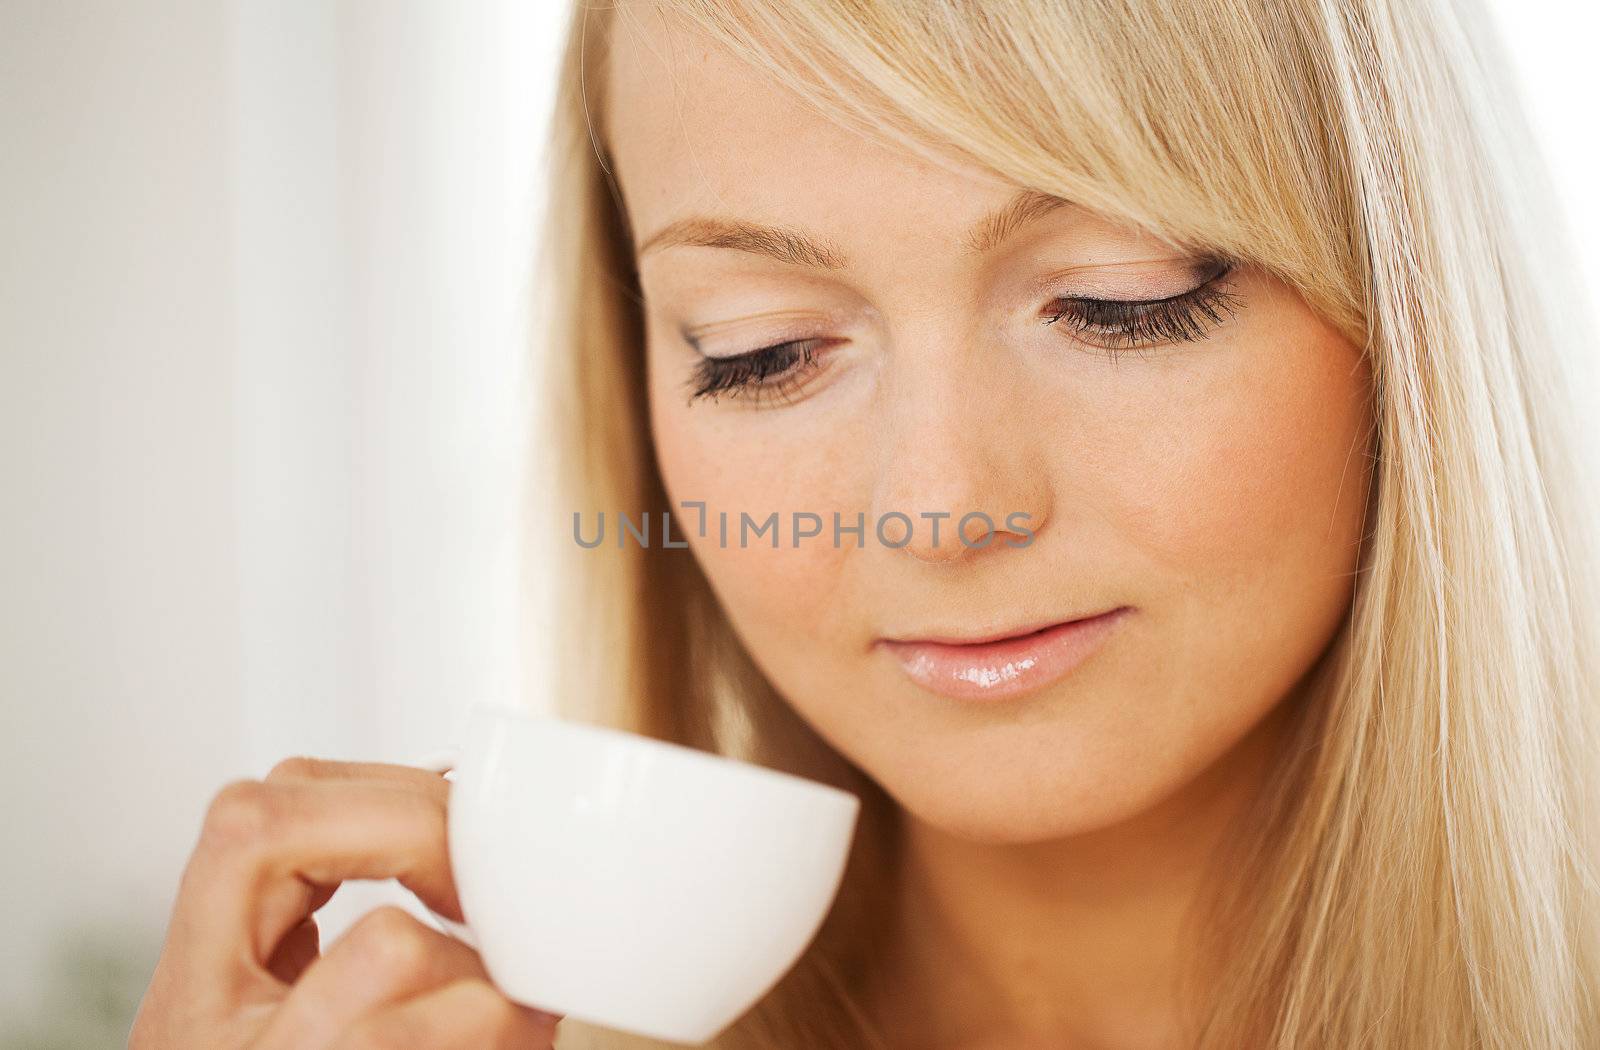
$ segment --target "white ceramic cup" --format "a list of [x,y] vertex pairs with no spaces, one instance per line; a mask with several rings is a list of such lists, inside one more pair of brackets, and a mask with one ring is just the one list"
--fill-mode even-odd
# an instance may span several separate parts
[[466,927],[437,916],[443,928],[477,948],[496,987],[519,1003],[616,1030],[689,1045],[704,1045],[750,1008],[793,966],[819,929],[839,889],[859,809],[858,797],[830,785],[640,735],[540,714],[478,705],[470,713],[462,745],[416,763],[440,771],[453,767],[447,824],[450,859]]

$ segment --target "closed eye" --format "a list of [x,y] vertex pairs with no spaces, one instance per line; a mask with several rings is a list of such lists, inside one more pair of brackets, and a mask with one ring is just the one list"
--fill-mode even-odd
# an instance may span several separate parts
[[1233,315],[1241,300],[1230,290],[1228,278],[1235,268],[1232,262],[1219,261],[1199,284],[1175,295],[1157,299],[1127,300],[1072,296],[1055,299],[1045,324],[1064,322],[1071,338],[1111,352],[1113,358],[1126,349],[1143,349],[1204,338]]

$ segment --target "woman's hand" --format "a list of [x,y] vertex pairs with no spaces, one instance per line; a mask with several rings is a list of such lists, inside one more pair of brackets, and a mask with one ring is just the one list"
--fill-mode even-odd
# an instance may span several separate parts
[[241,780],[223,787],[210,804],[199,840],[182,877],[165,944],[130,1034],[129,1050],[349,1050],[396,1047],[411,1050],[544,1050],[552,1045],[559,1016],[510,1002],[492,986],[475,950],[390,906],[364,916],[321,954],[313,914],[345,879],[396,879],[441,916],[462,919],[448,863],[445,820],[449,783],[437,774],[404,766],[291,758],[279,763],[263,781]]

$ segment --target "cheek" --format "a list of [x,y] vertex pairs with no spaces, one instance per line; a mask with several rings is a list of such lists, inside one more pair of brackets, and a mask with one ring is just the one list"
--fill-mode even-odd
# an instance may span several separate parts
[[[667,492],[687,538],[710,584],[731,614],[735,627],[755,649],[764,649],[759,639],[802,625],[809,636],[834,618],[824,615],[840,601],[845,557],[856,539],[847,533],[838,547],[832,542],[835,511],[847,527],[863,507],[857,492],[860,457],[851,453],[855,425],[845,419],[816,420],[801,411],[766,411],[704,400],[688,406],[657,364],[652,375],[651,416],[658,466]],[[796,512],[819,516],[821,532],[794,543]],[[701,511],[681,508],[682,501],[704,502],[704,536],[697,534]],[[778,544],[774,549],[772,529],[756,533],[776,512]],[[807,531],[819,528],[814,518],[799,523]],[[762,650],[752,654],[762,663]]]
[[[1097,595],[1124,599],[1141,609],[1112,647],[1046,697],[977,729],[964,722],[919,715],[915,749],[888,744],[860,764],[885,771],[901,798],[932,820],[971,835],[1021,841],[1085,831],[1126,817],[1155,803],[1227,755],[1292,689],[1327,646],[1351,598],[1366,491],[1367,384],[1355,349],[1310,320],[1206,349],[1207,355],[1128,363],[1079,375],[1073,411],[1041,436],[1050,444],[1055,510],[1032,555],[1042,575],[1059,566],[1092,580]],[[1007,755],[1003,775],[992,760]]]
[[1113,472],[1107,498],[1125,541],[1147,561],[1151,577],[1208,591],[1222,601],[1233,588],[1243,597],[1278,593],[1291,606],[1315,600],[1317,591],[1342,591],[1348,582],[1341,578],[1352,566],[1366,497],[1367,377],[1354,349],[1320,326],[1305,326],[1229,358],[1229,366],[1166,392],[1162,408],[1138,412],[1144,432],[1123,434],[1123,447],[1133,450]]
[[1125,648],[1109,673],[1149,723],[1109,709],[1086,737],[1120,759],[1150,761],[1165,774],[1128,790],[1154,790],[1160,780],[1194,774],[1224,752],[1290,692],[1328,644],[1352,597],[1369,474],[1367,374],[1354,347],[1308,319],[1231,348],[1215,370],[1174,369],[1169,382],[1149,383],[1139,397],[1160,395],[1160,404],[1125,401],[1119,418],[1140,421],[1115,432],[1120,455],[1106,458],[1096,495],[1129,579],[1142,584],[1145,603],[1138,643]]

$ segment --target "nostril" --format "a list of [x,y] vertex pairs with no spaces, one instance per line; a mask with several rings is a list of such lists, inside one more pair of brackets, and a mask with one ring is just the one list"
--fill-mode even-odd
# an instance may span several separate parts
[[898,522],[898,530],[882,538],[885,545],[897,548],[923,561],[949,561],[962,557],[970,552],[993,546],[999,542],[1001,533],[1011,531],[1001,527],[991,513],[969,510],[965,511],[926,511],[914,515],[898,514],[890,515]]

